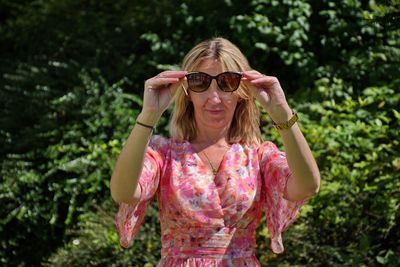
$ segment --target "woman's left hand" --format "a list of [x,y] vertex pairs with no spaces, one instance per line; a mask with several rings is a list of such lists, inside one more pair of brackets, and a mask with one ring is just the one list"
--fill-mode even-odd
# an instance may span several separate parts
[[270,116],[274,122],[283,122],[288,120],[292,116],[292,112],[288,104],[283,90],[277,78],[272,76],[267,76],[255,70],[247,71],[242,73],[243,75],[242,81],[244,82],[252,89],[255,96]]

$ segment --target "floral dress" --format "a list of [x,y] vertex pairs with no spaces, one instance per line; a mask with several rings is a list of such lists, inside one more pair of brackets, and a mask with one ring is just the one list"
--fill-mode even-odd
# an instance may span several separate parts
[[142,192],[139,203],[134,207],[128,204],[120,203],[115,222],[120,238],[121,247],[129,247],[144,218],[147,207],[156,194],[158,201],[162,241],[161,258],[157,266],[261,266],[255,255],[256,241],[256,229],[265,210],[267,226],[271,239],[271,248],[274,253],[281,253],[283,249],[281,234],[295,219],[305,201],[289,201],[283,198],[284,189],[290,173],[285,156],[272,142],[265,142],[258,146],[232,144],[222,161],[215,176],[195,151],[192,145],[186,141],[182,142],[156,135],[152,137],[145,156],[144,165],[139,182]]

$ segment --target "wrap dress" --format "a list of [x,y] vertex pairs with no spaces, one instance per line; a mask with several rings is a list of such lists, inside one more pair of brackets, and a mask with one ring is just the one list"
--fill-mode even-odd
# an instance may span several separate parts
[[215,176],[206,164],[202,160],[188,141],[179,141],[156,135],[151,138],[145,155],[144,164],[138,185],[141,189],[140,200],[136,206],[120,203],[115,219],[121,246],[129,247],[143,220],[148,206],[155,195],[158,202],[161,231],[161,258],[157,266],[261,266],[255,255],[256,241],[256,229],[264,211],[266,215],[266,222],[271,241],[270,246],[274,254],[283,252],[283,247],[281,234],[295,219],[306,200],[292,201],[284,199],[283,194],[290,172],[285,155],[272,142],[266,141],[259,145],[232,144],[223,159]]

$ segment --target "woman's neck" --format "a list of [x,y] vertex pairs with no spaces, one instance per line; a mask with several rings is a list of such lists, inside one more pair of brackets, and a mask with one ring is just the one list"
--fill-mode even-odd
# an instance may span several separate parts
[[196,144],[205,147],[216,145],[220,147],[227,147],[229,146],[228,137],[229,127],[222,128],[224,129],[206,128],[198,129],[196,138],[191,143]]

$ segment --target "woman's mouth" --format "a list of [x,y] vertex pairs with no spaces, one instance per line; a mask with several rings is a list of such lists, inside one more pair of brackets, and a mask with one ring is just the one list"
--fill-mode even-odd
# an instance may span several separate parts
[[224,110],[222,109],[207,109],[209,110],[205,110],[208,112],[215,115],[221,114]]

